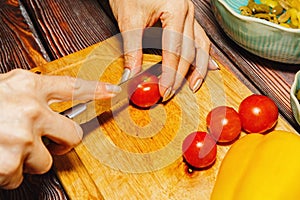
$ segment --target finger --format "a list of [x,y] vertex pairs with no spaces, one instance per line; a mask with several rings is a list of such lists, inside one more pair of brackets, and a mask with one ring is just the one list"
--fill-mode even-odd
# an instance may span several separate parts
[[183,9],[183,12],[174,11],[171,15],[170,12],[164,12],[160,18],[162,23],[163,30],[162,43],[162,58],[163,56],[162,65],[162,72],[160,80],[160,93],[163,97],[163,101],[168,100],[176,92],[172,89],[175,82],[176,77],[176,73],[178,66],[180,58],[182,39],[182,33],[183,33],[185,17],[188,9]]
[[188,71],[190,66],[194,60],[195,58],[195,50],[194,52],[195,47],[194,42],[195,44],[194,37],[194,6],[192,2],[189,2],[189,8],[186,20],[185,19],[185,24],[184,28],[182,46],[181,55],[177,72],[176,79],[174,84],[173,89],[176,90],[180,87]]
[[[210,54],[208,62],[208,70],[219,70],[220,68],[220,67],[218,63],[215,59],[215,58],[210,55],[212,54]],[[194,59],[194,61],[192,63],[193,66],[196,66],[196,59]]]
[[37,75],[40,83],[39,86],[43,88],[39,88],[41,93],[43,92],[47,99],[49,103],[60,101],[75,100],[84,100],[101,99],[110,98],[117,93],[121,91],[121,87],[107,83],[100,82],[94,81],[89,81],[77,78],[66,76],[55,76]]
[[211,55],[209,58],[209,60],[208,69],[211,70],[216,70],[220,69],[219,65],[218,64]]
[[91,81],[87,81],[80,79],[76,79],[76,85],[73,93],[72,96],[73,99],[80,100],[100,99],[106,99],[111,98],[121,91],[121,87],[117,85],[112,84],[103,82]]
[[190,80],[190,89],[194,92],[196,92],[200,87],[207,73],[208,68],[209,56],[210,43],[209,39],[204,31],[198,23],[196,20],[194,23],[194,32],[198,34],[196,35],[195,36],[196,56],[196,60],[195,69],[192,74]]
[[197,49],[200,48],[209,53],[210,48],[211,44],[211,43],[205,31],[204,30],[196,20],[194,20],[194,33],[198,33],[195,36],[195,45]]
[[196,66],[191,76],[190,81],[190,89],[194,92],[196,92],[200,87],[207,73],[208,67],[207,68],[208,64],[209,54],[201,49],[197,49],[196,58]]
[[120,17],[118,22],[123,41],[124,65],[124,71],[121,82],[123,82],[127,80],[136,74],[141,71],[142,61],[143,52],[142,51],[142,39],[145,26],[142,15],[141,17],[136,16],[132,18],[131,18]]
[[41,174],[45,173],[50,170],[51,167],[53,162],[52,157],[40,138],[38,138],[38,139],[34,144],[33,148],[31,150],[30,154],[29,154],[24,162],[24,173],[35,174]]
[[23,179],[23,165],[22,161],[21,154],[11,153],[11,149],[7,147],[1,148],[0,146],[0,150],[2,155],[0,158],[0,164],[1,162],[0,169],[0,187],[4,189],[14,189],[18,187],[22,183]]
[[50,111],[38,122],[43,125],[41,127],[43,134],[41,135],[46,137],[55,143],[57,144],[55,145],[54,146],[51,142],[47,147],[50,152],[54,154],[63,154],[68,152],[69,151],[81,142],[83,136],[83,132],[80,126],[75,122],[57,113]]

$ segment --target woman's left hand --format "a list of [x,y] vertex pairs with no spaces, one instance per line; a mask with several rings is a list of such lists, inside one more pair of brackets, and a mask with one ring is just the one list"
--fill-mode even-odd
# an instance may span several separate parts
[[145,1],[135,0],[110,0],[110,5],[118,23],[123,40],[125,67],[123,75],[123,81],[133,76],[141,70],[142,60],[142,39],[145,28],[153,26],[157,21],[161,22],[163,31],[162,40],[162,65],[163,69],[160,81],[160,93],[163,98],[163,102],[172,97],[180,86],[192,63],[195,67],[188,84],[192,91],[196,92],[200,87],[209,67],[213,69],[218,68],[214,62],[209,63],[209,59],[210,41],[205,32],[194,17],[194,4],[189,0],[149,0]]

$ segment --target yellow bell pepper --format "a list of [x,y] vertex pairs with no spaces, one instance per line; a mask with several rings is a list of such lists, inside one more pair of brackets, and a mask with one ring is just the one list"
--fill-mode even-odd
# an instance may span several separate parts
[[225,156],[221,164],[211,196],[211,200],[296,200],[300,199],[300,136],[286,131],[274,131],[266,135],[258,134],[249,134],[243,137],[234,143]]

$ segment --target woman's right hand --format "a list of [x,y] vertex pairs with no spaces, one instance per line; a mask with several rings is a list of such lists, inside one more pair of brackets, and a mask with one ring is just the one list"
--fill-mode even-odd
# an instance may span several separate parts
[[[120,87],[107,83],[103,83],[95,81],[89,81],[63,76],[54,76],[38,75],[25,70],[18,69],[4,74],[0,74],[0,111],[1,109],[0,122],[0,187],[6,189],[13,189],[19,186],[23,179],[23,173],[40,174],[47,172],[50,168],[52,164],[52,158],[51,154],[63,154],[67,152],[77,145],[81,141],[83,134],[81,127],[73,121],[51,110],[49,105],[53,102],[72,100],[86,100],[110,98],[120,91]],[[46,148],[42,140],[43,135],[52,141]]]

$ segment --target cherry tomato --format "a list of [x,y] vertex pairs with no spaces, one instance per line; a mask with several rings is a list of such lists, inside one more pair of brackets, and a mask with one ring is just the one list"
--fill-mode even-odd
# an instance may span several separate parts
[[196,168],[204,168],[209,166],[213,164],[216,159],[217,149],[216,141],[208,134],[209,133],[197,131],[192,133],[187,136],[183,142],[182,146],[183,156],[188,164]]
[[242,125],[243,130],[250,133],[263,133],[273,128],[277,122],[278,118],[278,109],[275,103],[269,97],[262,95],[252,94],[254,95],[249,96],[242,101],[239,107],[239,113]]
[[210,111],[207,116],[206,119],[206,124],[210,134],[219,142],[230,142],[237,138],[241,132],[241,121],[238,112],[233,109],[232,107],[224,106],[218,106]]
[[130,92],[130,101],[135,105],[142,108],[147,108],[152,106],[157,103],[160,99],[161,97],[159,91],[159,79],[155,76],[151,74],[145,74],[137,78],[132,84],[131,83],[130,90],[134,92]]

